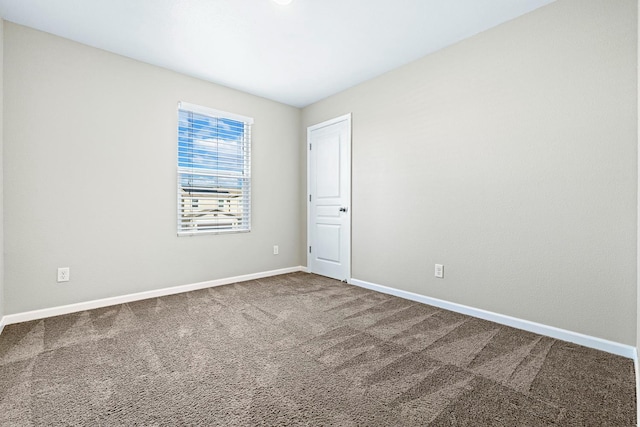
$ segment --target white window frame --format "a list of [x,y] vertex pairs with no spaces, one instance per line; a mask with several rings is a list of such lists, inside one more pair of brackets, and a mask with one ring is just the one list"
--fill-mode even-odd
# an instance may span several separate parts
[[[178,102],[178,112],[176,155],[177,175],[177,236],[188,236],[206,234],[239,233],[251,231],[251,129],[253,118],[184,102]],[[215,123],[205,125],[204,129],[200,129],[200,138],[192,132],[199,132],[192,115],[197,115]],[[182,113],[191,114],[189,125],[181,128]],[[186,128],[191,136],[184,136]]]

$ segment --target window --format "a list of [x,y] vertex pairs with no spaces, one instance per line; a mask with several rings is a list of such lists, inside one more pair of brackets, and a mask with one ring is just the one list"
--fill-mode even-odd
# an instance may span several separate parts
[[227,113],[182,102],[178,106],[178,137],[177,182],[178,215],[177,224],[178,235],[185,235],[250,231],[251,213],[251,172],[250,151],[252,118]]

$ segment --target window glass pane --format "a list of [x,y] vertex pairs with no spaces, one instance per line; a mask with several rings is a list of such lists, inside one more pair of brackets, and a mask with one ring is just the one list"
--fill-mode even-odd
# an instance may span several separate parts
[[229,118],[203,114],[185,109],[178,110],[178,234],[188,234],[250,230],[250,124]]

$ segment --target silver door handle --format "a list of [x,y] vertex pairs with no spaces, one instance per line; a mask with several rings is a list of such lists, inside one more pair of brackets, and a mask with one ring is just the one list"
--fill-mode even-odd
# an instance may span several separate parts
[[339,211],[341,212],[345,212],[345,214],[348,210],[348,208],[346,207],[340,207]]

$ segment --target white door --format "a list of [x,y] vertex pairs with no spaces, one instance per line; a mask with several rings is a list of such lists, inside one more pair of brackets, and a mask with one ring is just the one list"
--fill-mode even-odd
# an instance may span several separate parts
[[307,131],[308,149],[308,266],[309,272],[341,280],[350,281],[351,239],[351,114],[309,127]]

